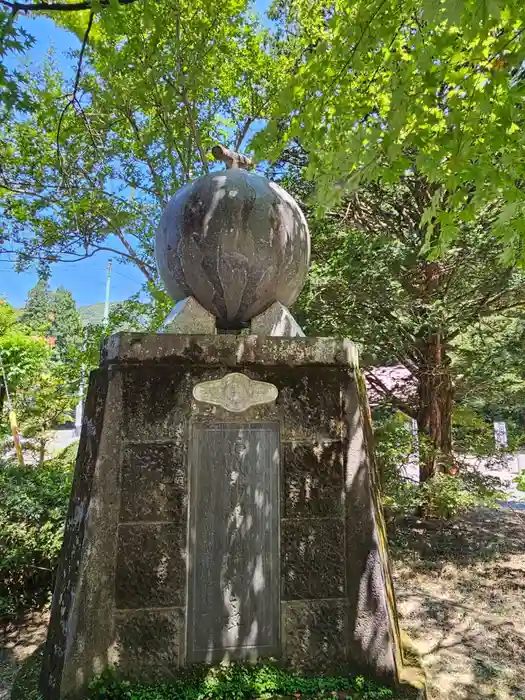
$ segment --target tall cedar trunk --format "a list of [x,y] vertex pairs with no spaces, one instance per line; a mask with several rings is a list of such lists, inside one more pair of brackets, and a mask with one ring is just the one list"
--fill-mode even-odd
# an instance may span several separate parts
[[[422,333],[419,346],[421,359],[419,378],[419,405],[417,418],[418,432],[423,438],[420,447],[420,481],[424,482],[435,474],[445,462],[451,461],[452,453],[452,422],[453,388],[450,372],[450,359],[446,352],[444,338],[441,330],[435,327],[432,320],[428,319],[429,324]],[[442,282],[443,271],[439,261],[424,262],[423,274],[424,300],[431,304]]]
[[423,482],[430,478],[438,471],[443,470],[445,463],[452,462],[452,423],[453,389],[450,373],[450,360],[443,351],[443,342],[440,332],[431,334],[424,350],[424,359],[420,369],[419,384],[419,408],[417,417],[418,431],[422,438],[420,449],[420,481]]

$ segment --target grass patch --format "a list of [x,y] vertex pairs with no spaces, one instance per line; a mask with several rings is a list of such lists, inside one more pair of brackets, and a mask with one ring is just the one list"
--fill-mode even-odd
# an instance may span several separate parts
[[305,700],[316,698],[334,698],[352,700],[385,700],[397,697],[391,689],[366,680],[360,676],[305,676],[272,664],[254,665],[233,664],[228,666],[211,667],[199,665],[181,669],[181,676],[168,683],[146,685],[119,679],[113,671],[109,670],[91,683],[88,695],[89,700],[248,700],[254,698],[265,700],[277,698],[301,698]]

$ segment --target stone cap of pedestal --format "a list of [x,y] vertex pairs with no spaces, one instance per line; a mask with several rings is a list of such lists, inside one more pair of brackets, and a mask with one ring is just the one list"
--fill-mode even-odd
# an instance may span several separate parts
[[334,366],[354,368],[358,366],[358,354],[356,346],[350,341],[345,339],[321,337],[296,337],[292,338],[226,334],[209,335],[156,334],[150,333],[118,333],[106,338],[101,353],[101,364],[136,363],[152,361],[167,363],[175,362],[208,365],[244,366],[259,364],[270,366]]

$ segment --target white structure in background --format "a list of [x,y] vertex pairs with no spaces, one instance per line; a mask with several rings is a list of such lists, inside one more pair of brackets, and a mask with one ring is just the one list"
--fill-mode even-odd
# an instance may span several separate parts
[[494,434],[495,444],[497,448],[502,449],[506,449],[508,445],[507,431],[505,422],[494,422]]
[[401,468],[404,476],[413,481],[419,482],[419,442],[417,421],[415,419],[411,419],[405,423],[412,436],[412,447],[411,451],[407,457],[407,461]]
[[82,372],[79,390],[80,399],[76,407],[75,416],[75,426],[74,433],[76,437],[80,437],[83,413],[84,402],[83,400],[84,384],[84,380],[85,368],[83,365],[81,371]]

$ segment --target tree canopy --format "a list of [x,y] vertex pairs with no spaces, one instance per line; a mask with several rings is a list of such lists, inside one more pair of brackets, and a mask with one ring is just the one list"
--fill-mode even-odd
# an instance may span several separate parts
[[[453,244],[434,261],[423,253],[426,230],[423,219],[434,188],[428,179],[409,170],[394,184],[367,183],[347,196],[322,217],[312,220],[313,262],[306,286],[298,302],[296,312],[310,335],[340,335],[351,338],[362,348],[362,359],[373,394],[417,421],[420,436],[429,450],[423,455],[421,477],[428,478],[441,466],[452,461],[454,416],[459,405],[476,413],[481,424],[504,391],[512,392],[515,408],[521,404],[525,384],[519,377],[520,354],[509,327],[504,333],[503,323],[512,321],[514,333],[520,326],[518,320],[525,307],[525,272],[515,264],[512,268],[501,261],[503,243],[494,237],[494,214],[489,207],[473,222],[464,222]],[[283,184],[301,199],[308,196],[317,183],[303,180],[309,162],[298,144],[285,155],[289,168]],[[497,358],[481,345],[480,334],[502,354]],[[510,367],[504,373],[505,358]]]
[[[268,34],[247,11],[247,3],[237,0],[216,4],[203,0],[197,3],[137,3],[111,13],[96,13],[75,79],[65,79],[50,62],[42,75],[28,77],[28,92],[35,109],[23,118],[15,114],[1,129],[0,210],[3,216],[3,249],[17,256],[21,267],[37,263],[43,268],[63,260],[78,261],[105,250],[138,267],[151,290],[158,282],[151,241],[163,207],[179,186],[213,167],[209,149],[219,140],[239,149],[247,143],[256,124],[270,116],[276,94],[293,59],[284,51],[279,52]],[[60,17],[60,23],[85,38],[89,17],[72,14]]]
[[298,136],[309,155],[309,175],[318,178],[317,198],[328,207],[364,182],[396,183],[408,169],[431,182],[434,191],[422,218],[426,226],[425,248],[437,254],[458,236],[463,222],[473,221],[490,204],[498,210],[493,230],[503,242],[505,261],[525,260],[522,243],[525,234],[523,101],[525,94],[522,65],[525,58],[525,7],[520,0],[411,0],[401,3],[394,0],[335,1],[327,5],[306,0],[277,0],[273,11],[284,33],[303,55],[297,70],[290,74],[268,129],[257,137],[257,152],[268,154],[268,142],[274,143],[271,154],[274,159],[291,139]]
[[[178,187],[215,167],[209,151],[217,140],[258,157],[259,169],[283,180],[308,212],[313,232],[313,266],[297,311],[310,332],[346,335],[362,344],[366,360],[377,365],[401,364],[411,377],[412,396],[387,389],[376,375],[374,386],[415,419],[435,450],[425,467],[431,474],[438,450],[451,454],[452,415],[459,402],[486,412],[509,390],[521,402],[516,344],[503,326],[508,322],[519,335],[524,302],[523,241],[525,237],[523,130],[525,8],[516,0],[366,0],[321,4],[306,0],[274,0],[270,28],[263,28],[244,0],[181,2],[67,3],[64,12],[53,3],[45,6],[57,24],[75,33],[81,44],[70,75],[62,75],[51,58],[39,74],[19,74],[17,85],[26,105],[8,110],[0,128],[0,251],[17,257],[19,268],[37,265],[45,275],[54,264],[84,260],[104,250],[140,269],[152,303],[135,298],[113,311],[110,329],[132,324],[156,329],[170,302],[163,291],[153,259],[153,235],[163,207]],[[501,363],[481,360],[496,352],[512,357],[513,370],[490,383]],[[95,357],[104,326],[89,336],[85,357]],[[70,299],[63,293],[61,303],[74,314]],[[17,31],[15,14],[5,36]],[[0,0],[0,8],[17,9]]]

